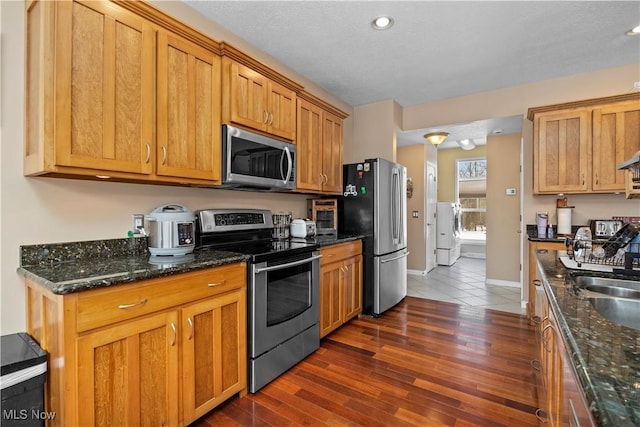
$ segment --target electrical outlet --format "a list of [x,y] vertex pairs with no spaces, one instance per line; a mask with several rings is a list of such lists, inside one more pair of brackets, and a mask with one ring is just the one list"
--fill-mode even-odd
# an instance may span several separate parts
[[141,234],[143,233],[144,223],[144,215],[142,214],[133,214],[132,217],[132,229],[135,235],[136,234]]
[[640,90],[640,81],[635,81],[637,82],[634,82],[633,88],[636,90]]

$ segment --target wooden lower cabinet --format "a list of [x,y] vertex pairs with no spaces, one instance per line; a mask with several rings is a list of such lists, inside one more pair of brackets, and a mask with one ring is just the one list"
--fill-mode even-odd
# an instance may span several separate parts
[[77,339],[78,357],[78,380],[77,395],[80,400],[78,407],[78,425],[140,425],[169,426],[178,424],[178,374],[177,311],[172,311],[149,316],[85,335]]
[[362,312],[362,241],[358,241],[339,244],[322,248],[321,268],[320,273],[321,277],[320,290],[320,338],[325,336],[336,329],[349,320]]
[[39,285],[27,280],[28,332],[49,354],[48,376],[45,391],[47,411],[56,412],[56,417],[49,425],[118,425],[179,426],[191,423],[236,393],[246,394],[246,264],[242,262],[213,268],[127,284],[57,296]]
[[539,359],[537,359],[539,408],[536,414],[543,423],[553,426],[560,426],[583,427],[596,425],[590,413],[589,408],[574,370],[572,361],[566,348],[559,328],[557,319],[550,304],[546,292],[542,292],[539,310],[540,315],[535,320],[539,327],[538,340]]

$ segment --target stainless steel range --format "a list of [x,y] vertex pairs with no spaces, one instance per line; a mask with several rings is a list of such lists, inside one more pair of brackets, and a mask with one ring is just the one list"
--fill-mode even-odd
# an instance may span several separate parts
[[249,392],[254,393],[317,349],[319,345],[319,253],[317,244],[271,239],[273,226],[271,211],[265,210],[232,209],[228,210],[211,209],[197,211],[196,250],[216,249],[246,254],[248,262],[248,340]]

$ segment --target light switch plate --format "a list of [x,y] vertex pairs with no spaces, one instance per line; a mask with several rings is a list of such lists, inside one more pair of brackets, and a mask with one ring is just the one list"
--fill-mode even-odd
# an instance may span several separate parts
[[507,188],[506,191],[506,195],[516,195],[516,193],[517,193],[515,188]]

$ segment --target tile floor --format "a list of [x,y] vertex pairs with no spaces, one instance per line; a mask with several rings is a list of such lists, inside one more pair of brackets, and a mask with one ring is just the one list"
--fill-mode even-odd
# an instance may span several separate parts
[[520,296],[520,288],[491,285],[485,284],[485,259],[460,257],[453,266],[438,266],[425,276],[409,275],[407,283],[409,296],[449,302],[521,314],[525,314],[525,309],[521,307]]

